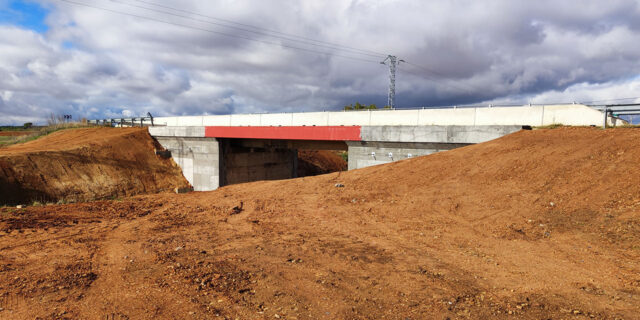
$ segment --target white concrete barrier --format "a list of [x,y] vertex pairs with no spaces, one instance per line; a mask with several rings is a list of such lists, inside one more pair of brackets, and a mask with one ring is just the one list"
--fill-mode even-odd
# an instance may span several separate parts
[[179,117],[177,122],[177,126],[202,126],[203,124],[203,117],[201,116],[186,116],[182,117]]
[[417,125],[419,117],[419,110],[382,110],[378,111],[370,111],[370,120],[368,125],[393,125],[391,126],[400,125]]
[[261,114],[232,114],[231,117],[231,126],[261,126],[260,119]]
[[260,126],[291,126],[293,114],[291,113],[276,113],[272,114],[260,114]]
[[454,108],[450,109],[423,109],[419,110],[418,121],[418,125],[458,125],[471,126],[475,125],[475,118],[476,108]]
[[160,125],[173,126],[350,126],[354,125],[365,126],[379,126],[384,125],[391,126],[440,125],[480,126],[491,125],[519,125],[542,126],[556,124],[572,125],[577,126],[602,125],[603,117],[602,112],[584,105],[573,105],[564,105],[501,107],[453,108],[402,110],[370,110],[296,113],[252,114],[241,114],[206,116],[162,117],[155,118],[154,122]]
[[329,126],[329,116],[330,112],[310,112],[306,113],[292,113],[292,121],[291,126]]
[[178,117],[158,117],[154,118],[154,125],[160,125],[173,126],[177,126],[177,121]]
[[353,111],[349,112],[346,111],[342,112],[328,112],[328,126],[336,126],[347,125],[345,126],[354,125],[361,125],[359,126],[369,125],[371,112],[369,111]]
[[604,116],[602,112],[583,105],[551,105],[546,107],[545,105],[543,125],[559,124],[577,126],[593,125],[600,126],[602,125]]
[[214,116],[203,116],[203,125],[206,126],[231,126],[231,116],[229,115],[216,115]]
[[475,125],[527,125],[538,126],[542,124],[543,114],[543,106],[527,106],[523,107],[502,107],[480,108],[476,108]]

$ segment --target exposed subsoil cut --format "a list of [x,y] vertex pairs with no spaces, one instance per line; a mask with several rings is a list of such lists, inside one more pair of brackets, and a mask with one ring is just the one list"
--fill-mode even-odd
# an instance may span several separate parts
[[339,151],[323,150],[298,150],[298,166],[297,173],[298,177],[312,176],[347,170],[347,163],[337,152]]
[[59,131],[33,141],[0,148],[0,204],[30,203],[34,201],[44,202],[61,200],[68,201],[84,201],[96,199],[135,195],[143,193],[154,193],[188,186],[188,182],[184,178],[179,167],[169,159],[163,159],[154,154],[155,142],[145,128],[85,128],[83,129],[70,129]]
[[640,312],[640,171],[640,129],[561,128],[552,130],[522,131],[490,142],[374,167],[291,180],[259,182],[228,186],[212,192],[136,196],[119,201],[101,201],[78,204],[0,209],[0,313],[0,319],[153,319],[451,319],[637,319]]

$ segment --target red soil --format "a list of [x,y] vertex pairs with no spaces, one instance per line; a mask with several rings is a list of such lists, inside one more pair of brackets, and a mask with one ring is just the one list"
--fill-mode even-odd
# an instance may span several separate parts
[[25,203],[63,200],[68,201],[83,201],[108,197],[128,196],[143,193],[154,193],[188,185],[180,170],[172,160],[162,159],[154,154],[154,141],[145,129],[135,128],[91,128],[89,129],[71,129],[59,131],[33,141],[9,146],[0,150],[0,203]]
[[490,142],[360,170],[282,181],[272,181],[233,185],[211,192],[138,196],[124,200],[0,210],[0,292],[5,296],[1,319],[99,319],[111,316],[120,319],[292,319],[440,319],[452,318],[497,319],[635,319],[640,313],[640,187],[637,178],[640,173],[640,129],[561,128],[552,130],[523,131]]

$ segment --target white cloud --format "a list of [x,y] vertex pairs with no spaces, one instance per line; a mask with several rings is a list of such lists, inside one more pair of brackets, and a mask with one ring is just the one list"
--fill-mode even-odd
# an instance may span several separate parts
[[5,101],[10,101],[13,96],[13,92],[8,90],[0,93],[0,98]]
[[[246,32],[250,25],[380,53],[393,53],[413,64],[403,64],[398,71],[397,90],[398,108],[485,102],[587,101],[640,96],[638,81],[640,54],[635,45],[640,39],[640,4],[638,0],[586,1],[429,1],[411,0],[343,1],[238,1],[228,2],[157,0],[146,1],[194,12],[189,19],[155,12],[134,7],[148,5],[136,0],[97,0],[83,3],[210,31],[206,32],[56,1],[40,0],[51,11],[45,20],[50,29],[44,34],[12,26],[0,24],[0,116],[3,122],[44,121],[51,113],[93,118],[122,115],[125,110],[131,115],[206,114],[222,113],[336,109],[353,102],[385,104],[388,69],[376,63],[384,58],[354,53],[353,49],[338,51],[316,42],[312,45]],[[263,42],[276,43],[372,61],[358,61],[285,48]],[[220,20],[211,20],[200,15],[213,16],[240,23],[233,28],[219,26]],[[235,38],[218,33],[233,34]]]

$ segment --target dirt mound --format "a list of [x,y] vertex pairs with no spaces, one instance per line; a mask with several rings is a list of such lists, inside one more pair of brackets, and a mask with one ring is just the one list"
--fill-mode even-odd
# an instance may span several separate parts
[[322,150],[298,150],[298,169],[297,173],[298,177],[312,176],[334,172],[343,171],[347,170],[347,163],[338,153],[338,151]]
[[33,141],[0,149],[0,204],[30,203],[34,201],[42,202],[63,200],[68,201],[84,201],[92,199],[133,195],[143,193],[154,193],[188,185],[179,168],[170,160],[162,159],[154,154],[154,141],[145,129],[135,128],[92,128],[62,130]]
[[552,130],[522,131],[491,142],[380,166],[285,181],[270,181],[228,186],[212,192],[137,196],[126,200],[0,210],[0,301],[6,301],[0,317],[15,319],[52,318],[207,319],[219,316],[226,319],[434,319],[456,318],[483,319],[634,319],[640,312],[640,184],[636,183],[640,170],[640,129],[563,128]]

